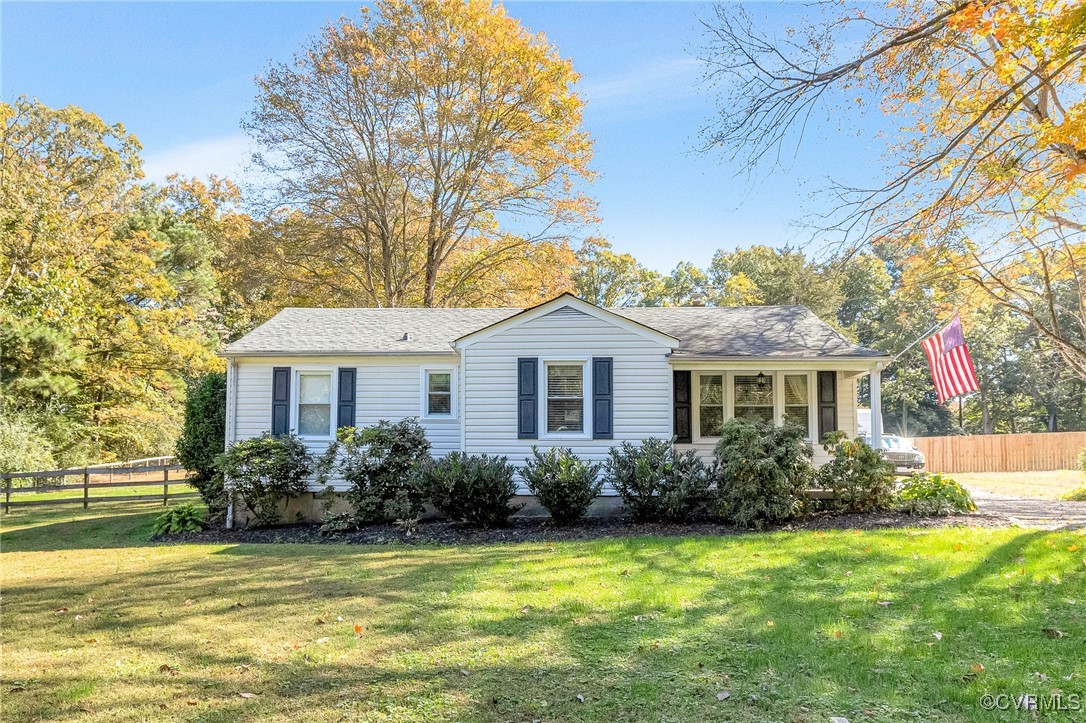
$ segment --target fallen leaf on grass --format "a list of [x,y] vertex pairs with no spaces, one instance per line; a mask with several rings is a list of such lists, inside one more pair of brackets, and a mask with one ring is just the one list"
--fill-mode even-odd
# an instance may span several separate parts
[[937,631],[933,633],[933,635],[936,639],[937,640],[941,640],[942,638],[942,633],[938,631]]
[[460,669],[460,671],[459,671],[461,675],[466,677],[470,674],[468,670],[464,669]]
[[579,694],[576,696],[576,700],[581,703],[585,703],[585,697],[583,694]]
[[68,608],[64,607],[60,608],[59,608],[54,611],[55,614],[63,614],[67,612],[68,612]]
[[830,723],[849,723],[848,719],[844,717],[839,717],[835,716],[830,718]]
[[1068,551],[1076,552],[1080,547],[1077,544],[1073,544],[1067,547]]
[[84,618],[84,616],[78,614],[74,616],[74,620],[79,621],[83,620]]
[[717,693],[717,701],[725,701],[731,697],[731,692],[728,690],[724,690]]
[[243,673],[248,672],[250,668],[250,664],[241,664],[236,666],[235,665],[235,670]]
[[318,644],[322,644],[327,643],[330,641],[330,637],[322,637],[314,641]]
[[1057,639],[1065,637],[1065,633],[1060,630],[1053,628],[1042,628],[1042,632],[1048,637],[1052,639]]
[[877,604],[882,607],[888,607],[891,605],[891,601],[877,601]]
[[323,625],[327,622],[323,619],[318,617],[315,621],[316,625]]
[[159,666],[158,671],[161,672],[168,673],[172,676],[178,675],[178,669],[168,664],[163,664]]
[[186,606],[190,606],[194,604],[194,601],[191,599],[186,599],[183,604]]
[[190,706],[194,706],[198,705],[198,701],[194,700],[187,700],[186,703]]
[[252,693],[248,692],[242,692],[238,694],[240,698],[249,699],[257,697],[257,694]]
[[775,623],[773,620],[769,620],[768,622],[767,620],[766,626],[767,628],[771,628],[775,627]]
[[85,642],[89,643],[94,644],[98,643],[98,640],[95,638],[90,638],[85,640]]

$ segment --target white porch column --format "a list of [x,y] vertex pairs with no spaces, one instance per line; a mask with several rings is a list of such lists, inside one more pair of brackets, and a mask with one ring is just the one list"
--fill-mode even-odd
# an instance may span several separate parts
[[871,418],[870,429],[872,441],[872,447],[877,450],[881,448],[883,429],[883,424],[881,406],[881,373],[883,366],[882,362],[878,362],[875,368],[870,374],[870,400]]

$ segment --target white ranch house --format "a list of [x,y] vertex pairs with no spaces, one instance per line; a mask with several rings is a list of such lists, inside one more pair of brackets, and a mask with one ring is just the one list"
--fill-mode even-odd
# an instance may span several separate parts
[[887,355],[852,343],[801,306],[601,308],[566,294],[529,309],[493,308],[287,308],[227,348],[227,444],[266,432],[296,432],[319,455],[340,427],[418,416],[437,457],[453,451],[504,455],[517,464],[530,454],[532,445],[569,447],[584,458],[604,460],[610,447],[651,437],[674,439],[675,446],[710,458],[723,420],[744,417],[804,425],[814,446],[816,463],[827,457],[816,441],[833,429],[857,435],[856,381],[863,375],[871,375],[873,419],[879,419],[879,372]]

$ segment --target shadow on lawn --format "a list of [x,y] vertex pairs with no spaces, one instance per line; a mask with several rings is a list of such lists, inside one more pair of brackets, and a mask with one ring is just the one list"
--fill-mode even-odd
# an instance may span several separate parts
[[152,522],[165,508],[155,503],[119,505],[93,504],[87,511],[77,505],[71,508],[46,508],[17,510],[7,515],[0,515],[0,552],[50,551],[101,548],[135,547],[153,544],[149,541]]
[[[822,719],[831,714],[893,719],[990,719],[976,704],[983,693],[1045,693],[1033,671],[1083,675],[1079,641],[1045,638],[1041,628],[1083,629],[1082,614],[1058,603],[1069,591],[1016,573],[1020,569],[1062,577],[1082,593],[1084,573],[1036,543],[1045,533],[1019,533],[963,565],[950,535],[899,531],[872,536],[797,532],[724,538],[606,540],[553,546],[541,544],[435,549],[403,547],[232,546],[206,556],[165,561],[169,574],[156,569],[111,581],[80,635],[125,637],[125,644],[178,669],[168,684],[199,700],[216,699],[214,720],[308,711],[360,717],[379,710],[392,719],[429,711],[437,718],[476,719],[620,720],[785,719]],[[39,585],[5,589],[9,614],[42,615],[23,602],[44,591]],[[91,595],[86,582],[57,579],[45,589],[51,601]],[[49,672],[48,687],[63,687],[76,681],[68,670]],[[272,652],[256,655],[239,641],[257,635]],[[225,671],[225,679],[203,688],[209,669]],[[984,664],[985,673],[967,681],[973,663]],[[733,695],[722,707],[715,694],[723,688]],[[242,701],[238,693],[252,690],[261,697]],[[252,662],[252,676],[232,671]],[[215,634],[201,628],[210,615]],[[313,642],[328,636],[330,649]]]

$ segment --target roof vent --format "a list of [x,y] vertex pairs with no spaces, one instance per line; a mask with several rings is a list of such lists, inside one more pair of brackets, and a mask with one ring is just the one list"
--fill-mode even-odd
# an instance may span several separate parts
[[409,333],[408,332],[404,332],[401,338],[401,341],[411,341],[411,337]]

